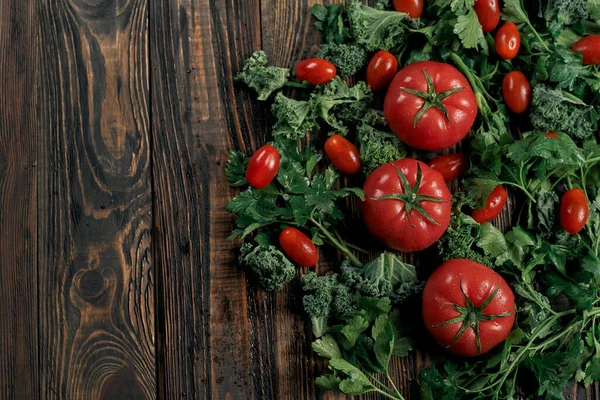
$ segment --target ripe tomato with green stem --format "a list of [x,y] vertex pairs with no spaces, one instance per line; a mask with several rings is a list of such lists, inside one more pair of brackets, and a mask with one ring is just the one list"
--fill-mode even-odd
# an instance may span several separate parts
[[474,209],[472,212],[472,217],[476,222],[481,223],[489,222],[495,218],[499,215],[506,204],[507,200],[507,193],[505,189],[500,185],[495,187],[488,197],[486,203],[484,207],[480,209]]
[[267,144],[258,149],[251,157],[246,168],[246,179],[249,184],[254,187],[260,189],[264,188],[272,182],[278,171],[280,164],[280,155],[278,150],[271,145]]
[[422,14],[424,7],[424,0],[394,0],[393,3],[395,11],[406,13],[408,14],[410,18],[420,18]]
[[398,66],[397,58],[392,54],[384,50],[381,50],[374,55],[370,61],[367,68],[367,82],[373,92],[378,91],[390,83],[396,73]]
[[324,149],[330,161],[336,169],[345,174],[351,175],[357,173],[360,169],[361,166],[360,155],[356,147],[344,137],[335,133],[325,142]]
[[329,61],[319,58],[312,58],[301,61],[296,67],[295,74],[299,81],[305,81],[312,85],[321,85],[330,82],[337,74],[336,67]]
[[425,326],[438,344],[451,352],[461,356],[474,357],[488,352],[507,338],[514,324],[516,307],[513,293],[504,278],[490,268],[467,259],[451,259],[437,268],[427,281],[422,296],[422,315]]
[[389,87],[384,104],[384,115],[392,131],[405,143],[418,149],[427,150],[441,150],[456,144],[466,136],[472,127],[477,115],[477,104],[475,96],[465,76],[454,67],[448,64],[430,61],[412,63],[398,72]]
[[567,232],[571,234],[575,234],[579,232],[584,228],[589,216],[589,208],[588,201],[584,192],[581,189],[575,188],[569,190],[563,194],[560,203],[560,209],[559,213],[561,227]]
[[309,237],[297,229],[292,227],[288,227],[281,232],[279,238],[280,245],[287,256],[293,261],[303,267],[310,267],[315,265],[318,261],[318,252],[316,247]]
[[371,173],[364,184],[365,201],[360,203],[361,215],[369,231],[386,245],[396,250],[404,252],[413,252],[422,250],[432,245],[443,235],[449,225],[451,213],[451,194],[441,174],[435,171],[425,164],[414,159],[407,158],[385,164]]
[[495,48],[498,55],[505,60],[510,60],[516,57],[519,51],[521,42],[520,34],[516,25],[512,22],[507,22],[497,31],[495,38]]

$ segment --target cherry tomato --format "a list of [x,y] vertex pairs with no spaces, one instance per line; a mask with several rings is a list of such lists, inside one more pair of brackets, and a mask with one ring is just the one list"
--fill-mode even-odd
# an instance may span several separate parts
[[600,64],[600,36],[596,35],[594,36],[588,36],[583,38],[576,42],[572,49],[575,52],[580,52],[583,56],[583,64],[588,65],[595,65]]
[[463,356],[475,356],[486,353],[506,339],[510,333],[515,320],[515,309],[514,294],[505,280],[497,273],[488,267],[466,259],[452,259],[438,267],[426,282],[422,297],[422,313],[424,324],[436,341],[450,352]]
[[396,57],[383,49],[375,54],[369,63],[367,70],[367,82],[373,92],[385,87],[393,78],[396,73],[398,65]]
[[502,85],[503,98],[506,104],[511,111],[517,114],[523,113],[528,107],[531,101],[531,88],[527,78],[521,71],[511,71],[504,77]]
[[246,180],[253,187],[261,189],[269,185],[277,174],[280,164],[280,155],[277,149],[271,145],[267,144],[258,149],[252,156],[249,161],[246,171]]
[[324,147],[327,155],[332,164],[341,172],[345,174],[352,175],[359,171],[361,164],[359,152],[354,145],[342,136],[335,134],[330,137],[325,143]]
[[562,140],[556,133],[552,132],[546,132],[545,134],[547,138],[553,139]]
[[298,80],[307,82],[312,85],[321,85],[329,82],[337,75],[336,67],[329,61],[319,58],[310,58],[312,59],[303,60],[297,65],[295,74]]
[[422,14],[424,6],[424,0],[394,0],[393,3],[395,10],[399,12],[407,13],[410,18],[420,18]]
[[583,191],[579,189],[571,189],[562,196],[560,204],[560,223],[565,231],[571,234],[575,234],[582,230],[586,223],[589,215],[589,208],[587,199]]
[[399,71],[390,84],[384,103],[384,115],[391,129],[404,143],[421,150],[440,150],[456,144],[468,134],[476,118],[478,110],[475,96],[472,89],[464,75],[454,67],[448,64],[430,61],[412,63]]
[[495,46],[497,54],[502,58],[506,60],[511,60],[517,55],[520,48],[520,34],[516,25],[512,22],[506,22],[498,31],[495,38]]
[[465,172],[467,168],[466,159],[462,153],[457,153],[455,154],[442,155],[435,158],[429,162],[429,166],[434,170],[440,173],[443,177],[446,182],[452,181],[456,179]]
[[420,161],[409,158],[404,158],[381,166],[370,174],[363,185],[365,200],[360,203],[361,216],[368,230],[386,245],[401,252],[413,252],[422,250],[432,245],[445,233],[449,224],[452,210],[451,194],[442,176]]
[[477,15],[479,22],[482,26],[483,32],[490,32],[497,28],[500,18],[500,9],[498,0],[476,0],[474,5],[474,9]]
[[482,223],[490,221],[498,216],[504,207],[507,201],[507,193],[505,189],[501,186],[497,186],[490,194],[486,201],[486,205],[481,210],[472,210],[472,216],[475,221],[479,223]]
[[316,247],[309,237],[308,237],[297,229],[289,227],[282,231],[279,237],[279,242],[286,255],[293,261],[303,267],[310,267],[315,265],[318,261],[318,252]]

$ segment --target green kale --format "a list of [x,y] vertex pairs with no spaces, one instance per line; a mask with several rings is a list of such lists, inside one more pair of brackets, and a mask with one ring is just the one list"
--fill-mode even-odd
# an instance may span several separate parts
[[531,106],[530,117],[532,123],[535,129],[545,132],[563,132],[575,139],[581,140],[593,137],[598,130],[598,112],[594,107],[586,105],[585,103],[576,97],[562,90],[554,89],[542,84],[539,84],[534,87]]
[[348,27],[347,20],[344,8],[341,4],[332,4],[328,6],[324,6],[320,4],[316,4],[310,8],[311,13],[315,18],[317,20],[314,25],[324,36],[326,43],[334,43],[341,44],[351,37]]
[[354,75],[364,67],[367,61],[367,52],[362,46],[355,44],[338,44],[334,42],[322,45],[315,57],[323,58],[334,64],[338,73],[341,77]]
[[290,73],[289,69],[276,67],[268,65],[268,60],[265,52],[261,50],[254,53],[246,62],[242,71],[236,76],[235,80],[239,82],[243,82],[258,93],[258,100],[266,100],[275,91],[283,87],[286,83],[289,77]]
[[273,136],[282,136],[288,139],[297,139],[305,137],[306,134],[318,127],[316,120],[317,116],[315,110],[315,105],[310,101],[297,100],[286,97],[282,93],[278,93],[272,107],[272,111],[277,121],[273,128]]
[[465,258],[493,268],[495,263],[492,257],[484,254],[476,244],[480,239],[481,226],[470,217],[462,213],[456,213],[452,215],[450,224],[446,232],[437,243],[439,252],[443,260],[446,261],[456,258]]
[[304,308],[310,318],[314,335],[318,338],[324,335],[327,331],[327,321],[331,318],[339,318],[352,315],[357,312],[357,307],[354,293],[340,278],[337,274],[318,276],[314,272],[310,272],[302,277],[302,281],[304,294],[303,299]]
[[369,51],[386,50],[388,51],[399,48],[404,45],[408,33],[406,23],[409,19],[408,14],[391,11],[384,11],[363,5],[360,0],[350,0],[347,7],[348,17],[352,30],[352,34],[357,43],[363,46]]
[[266,291],[277,291],[281,289],[295,277],[295,267],[281,252],[273,246],[265,247],[258,245],[253,247],[250,243],[246,243],[241,248],[241,253],[239,257],[239,262],[249,275],[260,287]]
[[376,0],[375,8],[379,10],[388,10],[392,8],[391,0]]
[[589,13],[588,0],[548,0],[544,16],[546,20],[555,19],[559,22],[565,25],[571,25],[588,18]]
[[363,172],[368,175],[381,165],[406,157],[407,152],[404,146],[393,133],[382,131],[372,127],[366,123],[361,123],[357,129],[357,136]]

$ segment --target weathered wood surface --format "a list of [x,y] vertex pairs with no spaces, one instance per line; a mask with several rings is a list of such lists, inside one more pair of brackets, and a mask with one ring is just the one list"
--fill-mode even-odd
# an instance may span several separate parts
[[[233,78],[251,52],[263,48],[275,65],[290,66],[314,52],[320,37],[311,26],[309,9],[317,0],[3,0],[0,4],[0,311],[0,399],[340,399],[344,396],[316,391],[313,380],[325,367],[311,351],[312,330],[302,314],[300,285],[297,281],[278,294],[266,294],[249,286],[235,262],[238,243],[226,241],[234,220],[223,208],[236,191],[227,187],[224,170],[229,149],[250,153],[264,143],[271,120],[267,105],[258,103],[250,92],[234,84]],[[434,358],[418,351],[409,358],[395,360],[391,371],[408,399],[419,370]],[[572,387],[570,398],[599,398],[597,388]],[[330,254],[329,261],[318,266],[321,273],[336,266]]]

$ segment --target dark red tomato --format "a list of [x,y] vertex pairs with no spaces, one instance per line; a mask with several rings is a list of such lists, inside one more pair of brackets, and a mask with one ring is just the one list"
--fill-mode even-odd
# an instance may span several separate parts
[[588,65],[595,65],[600,64],[600,36],[596,35],[594,36],[588,36],[583,38],[576,42],[572,49],[575,52],[580,52],[583,57],[583,64]]
[[515,322],[515,309],[514,294],[504,279],[496,272],[485,266],[467,259],[452,259],[441,265],[430,277],[426,283],[422,297],[422,316],[426,327],[438,344],[453,353],[463,356],[477,356],[488,352],[507,338]]
[[318,252],[316,247],[312,241],[304,234],[297,229],[289,227],[283,230],[280,235],[279,238],[280,245],[288,257],[293,261],[303,267],[310,267],[315,265],[318,261]]
[[561,225],[565,231],[571,234],[575,234],[582,230],[586,223],[589,215],[589,208],[587,199],[583,191],[579,189],[571,189],[562,196],[560,204],[560,221]]
[[395,10],[399,12],[407,13],[410,18],[420,18],[422,14],[424,6],[424,0],[394,0],[393,3]]
[[298,80],[307,82],[312,85],[321,85],[329,82],[337,75],[336,67],[329,61],[319,58],[310,58],[312,59],[303,60],[297,65],[295,74]]
[[483,32],[490,32],[497,28],[500,18],[500,9],[498,0],[476,0],[474,5],[474,9],[477,15],[479,22],[482,26]]
[[490,194],[486,201],[486,205],[481,209],[472,211],[472,216],[475,221],[481,224],[482,223],[490,221],[498,216],[504,207],[507,201],[507,193],[505,189],[501,186],[496,186]]
[[498,31],[495,38],[495,46],[497,54],[502,58],[506,60],[511,60],[519,53],[521,39],[520,38],[520,34],[516,25],[512,22],[506,22]]
[[466,171],[467,167],[466,159],[462,153],[457,153],[455,154],[442,155],[435,158],[429,162],[429,166],[434,170],[440,173],[443,177],[446,182],[450,182],[456,179]]
[[511,71],[504,77],[502,85],[503,98],[506,104],[511,111],[517,114],[520,114],[526,111],[531,101],[531,88],[527,78],[521,71]]
[[553,139],[562,140],[556,133],[552,132],[546,132],[545,134],[547,138]]
[[267,144],[258,149],[252,156],[249,161],[246,171],[246,180],[253,187],[261,189],[269,185],[277,174],[280,164],[280,155],[277,149],[271,145]]
[[369,63],[367,70],[367,82],[372,91],[376,91],[386,86],[393,78],[396,73],[398,65],[396,57],[392,54],[384,50],[381,50],[375,54]]
[[360,203],[362,219],[371,233],[389,247],[404,252],[412,252],[425,249],[437,241],[445,232],[450,221],[451,211],[451,195],[441,175],[422,162],[408,158],[382,165],[369,175],[363,187],[366,200]]
[[455,68],[448,64],[429,61],[412,63],[401,70],[395,77],[391,83],[384,102],[384,115],[391,128],[402,141],[413,147],[424,150],[440,150],[456,144],[468,134],[475,120],[477,113],[477,106],[474,94],[465,77]]
[[352,175],[359,171],[361,164],[359,152],[354,145],[342,136],[335,134],[330,137],[325,143],[324,147],[327,155],[332,164],[341,172],[345,174]]

